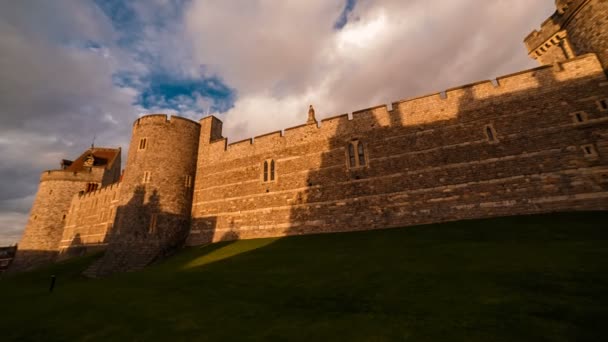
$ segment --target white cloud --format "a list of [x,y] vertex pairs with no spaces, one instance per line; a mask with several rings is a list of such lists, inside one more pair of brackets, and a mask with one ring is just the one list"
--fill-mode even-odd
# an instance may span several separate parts
[[481,3],[477,0],[359,1],[342,30],[335,30],[333,25],[343,7],[344,1],[283,1],[277,6],[275,1],[260,1],[243,2],[237,1],[194,1],[186,14],[186,27],[198,62],[206,65],[209,73],[217,75],[237,91],[238,98],[233,108],[223,115],[225,133],[232,141],[304,123],[309,102],[317,108],[318,117],[325,117],[436,91],[533,67],[535,62],[528,58],[522,41],[525,36],[551,14],[554,5],[549,1],[532,3],[527,0],[501,0]]

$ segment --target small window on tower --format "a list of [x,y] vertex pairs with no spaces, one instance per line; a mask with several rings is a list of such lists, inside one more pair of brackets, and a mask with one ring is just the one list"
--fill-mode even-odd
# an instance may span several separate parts
[[268,162],[266,161],[264,161],[263,168],[263,181],[266,182],[268,181]]
[[192,177],[190,175],[186,175],[185,178],[185,187],[188,188],[192,187]]
[[151,215],[150,219],[149,230],[149,234],[152,234],[156,232],[157,218],[157,214],[155,213]]
[[598,109],[601,111],[608,111],[608,99],[604,99],[597,101]]
[[347,150],[348,167],[351,168],[363,167],[367,165],[367,161],[366,157],[365,146],[361,141],[357,140],[352,140],[354,141],[349,142]]
[[142,179],[142,183],[150,183],[151,177],[151,172],[149,171],[144,171],[143,177]]
[[146,149],[147,145],[147,138],[141,138],[139,144],[139,150],[143,150]]
[[362,143],[360,141],[358,144],[358,154],[359,166],[363,166],[366,164],[365,162],[364,147]]
[[594,145],[592,144],[588,144],[590,145],[583,145],[582,147],[585,157],[589,158],[593,158],[597,157],[597,152]]
[[355,151],[354,144],[355,143],[351,142],[348,147],[349,165],[351,167],[356,167]]
[[275,162],[273,159],[269,159],[264,161],[263,166],[263,182],[271,182],[275,181],[276,177],[276,169]]
[[486,125],[485,128],[485,132],[488,142],[493,143],[494,143],[498,142],[497,138],[496,133],[492,125]]
[[573,122],[576,123],[583,123],[589,120],[586,112],[580,111],[579,112],[575,112],[571,114]]
[[274,160],[271,160],[270,163],[270,180],[273,181],[274,181],[275,177],[275,164]]

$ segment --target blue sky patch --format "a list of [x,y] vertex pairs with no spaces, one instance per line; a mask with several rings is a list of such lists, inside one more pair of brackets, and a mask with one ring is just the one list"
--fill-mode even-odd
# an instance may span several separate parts
[[334,25],[334,29],[339,30],[341,29],[347,24],[348,20],[348,15],[354,10],[357,0],[346,0],[346,3],[344,8]]
[[[235,92],[218,79],[214,77],[197,79],[178,79],[174,78],[169,75],[154,75],[147,80],[146,85],[141,91],[137,104],[145,108],[168,108],[180,111],[190,110],[199,111],[208,110],[212,112],[216,111],[225,112],[233,106],[235,99]],[[200,108],[196,101],[198,96],[209,102],[209,108]]]
[[191,77],[179,75],[179,69],[163,60],[162,51],[158,51],[155,42],[150,40],[150,32],[172,30],[177,23],[181,22],[185,5],[191,0],[171,0],[161,3],[115,0],[96,0],[97,5],[109,19],[118,35],[116,44],[129,53],[134,60],[146,66],[148,70],[154,70],[150,75],[146,72],[140,73],[124,70],[111,76],[114,85],[136,89],[139,93],[135,104],[149,110],[162,109],[172,109],[179,112],[190,111],[202,112],[207,111],[216,111],[223,112],[234,106],[235,92],[216,77]]

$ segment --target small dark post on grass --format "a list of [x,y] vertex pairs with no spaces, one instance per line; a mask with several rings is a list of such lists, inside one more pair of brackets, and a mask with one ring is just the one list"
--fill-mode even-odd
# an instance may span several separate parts
[[50,285],[49,292],[52,293],[55,286],[56,278],[56,276],[55,275],[51,275],[51,280]]

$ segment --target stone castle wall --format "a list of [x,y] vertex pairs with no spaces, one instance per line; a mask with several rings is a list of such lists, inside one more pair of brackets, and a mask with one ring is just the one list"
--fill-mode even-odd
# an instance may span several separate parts
[[73,197],[65,221],[65,225],[59,247],[59,253],[68,256],[77,255],[90,250],[100,249],[106,246],[108,235],[112,228],[114,221],[118,204],[121,183],[116,183],[92,192],[77,195]]
[[[591,209],[608,209],[608,114],[597,102],[608,99],[608,83],[596,55],[586,55],[554,66],[543,67],[500,78],[454,89],[439,94],[393,103],[392,110],[381,106],[362,111],[323,120],[320,125],[305,125],[227,145],[225,139],[201,141],[192,213],[192,227],[188,244],[193,245],[225,239],[266,237],[311,233],[372,229],[450,220],[564,210]],[[347,147],[355,139],[365,147],[366,166],[349,168]],[[272,159],[277,164],[275,181],[263,182],[263,162]],[[201,120],[203,130],[212,129],[212,117]],[[203,131],[201,137],[210,137]]]

